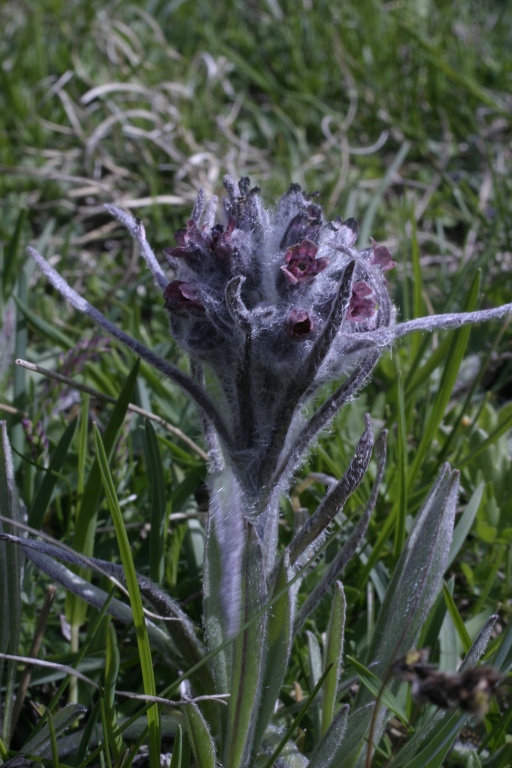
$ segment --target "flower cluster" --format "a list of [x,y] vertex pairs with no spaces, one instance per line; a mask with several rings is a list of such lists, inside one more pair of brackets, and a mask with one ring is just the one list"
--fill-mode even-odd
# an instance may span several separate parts
[[[201,190],[187,225],[175,234],[176,246],[164,250],[173,272],[171,281],[151,250],[142,224],[114,206],[106,207],[129,229],[161,290],[174,337],[191,358],[191,377],[123,332],[74,291],[34,249],[28,249],[47,277],[69,302],[176,383],[193,399],[204,417],[205,433],[215,467],[229,467],[243,496],[246,513],[253,519],[264,519],[271,506],[274,530],[278,496],[287,486],[292,474],[317,435],[364,383],[385,348],[410,331],[451,328],[512,313],[512,305],[470,313],[434,315],[397,324],[384,276],[395,264],[387,248],[372,240],[368,249],[355,250],[358,228],[354,219],[326,221],[321,205],[294,183],[272,210],[264,207],[257,187],[251,187],[248,177],[236,182],[226,177],[224,184],[227,193],[219,216],[217,197],[207,200]],[[303,416],[306,407],[323,383],[335,380],[342,382],[305,423]],[[210,372],[204,377],[203,364]]]
[[[201,192],[186,227],[175,234],[176,246],[164,250],[175,277],[164,289],[164,304],[169,313],[173,335],[192,358],[213,368],[221,385],[237,449],[232,460],[239,463],[239,475],[247,488],[258,467],[257,488],[269,480],[284,442],[275,440],[275,425],[284,422],[288,427],[302,404],[323,382],[345,375],[368,351],[368,343],[359,341],[361,333],[389,327],[394,319],[383,273],[395,265],[387,248],[372,241],[371,247],[359,252],[353,248],[359,229],[354,219],[325,221],[322,208],[294,183],[271,212],[261,202],[258,188],[250,186],[249,178],[242,178],[237,185],[231,178],[224,181],[228,195],[223,201],[223,217],[217,221],[217,198],[207,201]],[[273,458],[261,476],[263,454]]]
[[[301,374],[297,367],[306,359],[314,339],[320,335],[328,320],[347,265],[355,261],[349,298],[346,302],[326,368],[334,378],[347,367],[343,347],[357,330],[369,330],[390,322],[391,313],[382,273],[395,265],[387,248],[372,241],[372,247],[358,253],[353,247],[359,231],[355,220],[325,222],[321,207],[295,183],[282,198],[274,212],[269,213],[261,203],[258,187],[250,188],[249,178],[242,178],[237,186],[230,178],[224,182],[229,195],[224,201],[224,222],[215,221],[216,198],[207,204],[201,193],[186,227],[175,234],[177,247],[167,248],[165,254],[177,277],[164,290],[165,307],[170,312],[173,335],[188,352],[213,366],[222,381],[235,375],[238,359],[243,353],[244,341],[249,327],[252,342],[253,366],[267,375],[278,369],[281,381]],[[299,346],[290,348],[289,338],[301,342]],[[227,364],[233,368],[231,375],[227,374]]]

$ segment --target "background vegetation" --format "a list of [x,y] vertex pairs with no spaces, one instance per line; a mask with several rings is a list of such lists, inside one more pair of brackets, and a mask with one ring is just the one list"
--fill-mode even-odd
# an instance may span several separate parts
[[[69,544],[77,540],[77,512],[94,454],[92,429],[77,430],[59,464],[57,447],[75,416],[87,426],[87,400],[75,390],[11,365],[15,358],[27,359],[117,397],[134,360],[65,306],[25,259],[25,246],[34,243],[72,284],[119,325],[169,359],[182,359],[169,334],[162,300],[126,234],[102,207],[110,201],[140,216],[157,255],[173,241],[173,232],[185,222],[199,187],[219,194],[223,174],[249,175],[272,202],[294,181],[319,194],[328,215],[355,216],[361,224],[359,248],[372,237],[388,246],[399,266],[389,277],[400,318],[465,308],[479,273],[478,303],[483,307],[511,301],[512,7],[506,1],[438,0],[314,2],[228,0],[215,8],[207,0],[113,2],[44,0],[7,0],[0,9],[0,199],[1,286],[0,397],[15,457],[17,487],[30,524]],[[506,324],[477,327],[466,335],[414,336],[383,359],[361,397],[344,409],[299,475],[295,493],[283,505],[283,541],[294,526],[294,517],[314,508],[331,477],[341,477],[361,430],[363,412],[370,411],[374,425],[390,428],[386,476],[364,549],[344,577],[347,600],[347,654],[358,658],[371,638],[375,612],[416,512],[444,460],[461,470],[461,511],[471,501],[471,528],[450,570],[448,586],[456,607],[439,606],[431,656],[444,669],[453,669],[490,614],[499,613],[494,644],[510,624],[512,605],[512,497],[510,493],[511,335]],[[195,620],[200,618],[206,463],[189,445],[157,425],[158,453],[165,490],[166,529],[156,577]],[[127,417],[110,465],[138,571],[155,577],[148,531],[156,494],[151,455],[141,416]],[[91,641],[92,610],[76,635],[69,635],[74,603],[58,590],[46,625],[40,657],[75,664],[95,680],[104,674],[107,625]],[[196,441],[199,431],[196,413],[180,393],[143,365],[137,383],[137,402]],[[34,671],[12,744],[19,750],[50,701],[55,714],[70,696],[90,706],[90,691],[80,685],[55,696],[62,674]],[[20,650],[28,655],[49,581],[28,564],[24,577]],[[504,760],[512,760],[506,733],[511,716],[502,700],[478,728],[483,750]],[[116,626],[120,660],[118,688],[137,690],[141,680],[133,632]],[[310,689],[305,641],[298,638],[284,696],[290,706]],[[108,506],[102,501],[95,522],[95,555],[104,559],[119,558]],[[92,397],[89,416],[102,428],[110,417],[112,406]],[[307,626],[320,637],[328,621],[328,603]],[[370,486],[370,478],[344,512],[351,521]],[[174,680],[174,670],[157,666],[158,690]],[[136,711],[132,702],[116,702],[118,718]],[[304,721],[298,739],[307,752],[310,723]],[[50,460],[56,462],[51,487],[44,485]],[[171,738],[179,718],[170,718],[166,734]],[[390,734],[383,749],[392,754],[395,735]]]

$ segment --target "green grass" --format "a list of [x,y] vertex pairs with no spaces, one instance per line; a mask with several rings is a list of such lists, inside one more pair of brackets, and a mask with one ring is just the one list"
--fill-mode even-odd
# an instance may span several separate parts
[[[101,206],[111,201],[141,217],[158,256],[186,220],[199,186],[220,194],[222,174],[249,175],[274,201],[293,181],[318,192],[328,215],[354,216],[361,222],[361,248],[370,236],[387,244],[399,266],[389,277],[400,318],[511,301],[512,230],[510,161],[512,8],[505,2],[414,0],[410,2],[225,2],[220,9],[208,1],[112,3],[7,0],[0,9],[0,126],[1,274],[0,403],[18,410],[4,413],[13,450],[16,485],[31,524],[69,545],[93,534],[96,557],[119,561],[115,526],[98,478],[91,420],[102,430],[114,419],[112,406],[9,364],[17,356],[58,371],[117,398],[135,361],[65,306],[25,259],[26,244],[40,248],[72,285],[124,329],[170,360],[187,363],[169,334],[161,297],[139,261],[130,240]],[[387,470],[363,554],[351,561],[345,575],[347,655],[364,659],[377,608],[415,516],[444,460],[461,470],[460,512],[481,491],[474,521],[448,574],[455,584],[443,609],[432,657],[461,656],[491,613],[498,612],[500,633],[511,627],[512,555],[510,332],[507,323],[475,327],[458,335],[412,336],[383,360],[362,395],[341,412],[300,473],[299,481],[316,472],[340,478],[359,436],[364,412],[389,430]],[[141,417],[129,414],[118,426],[108,467],[137,572],[152,576],[200,623],[207,467],[189,447],[158,426],[152,432]],[[102,687],[109,628],[59,589],[44,635],[42,657],[72,665],[84,647],[79,666]],[[134,400],[200,442],[197,414],[181,393],[142,364]],[[63,675],[35,668],[11,747],[20,750],[51,700],[55,734],[63,701],[52,701]],[[114,621],[120,657],[117,689],[149,693],[147,664],[142,674],[134,628]],[[20,654],[28,654],[48,580],[28,563],[21,592]],[[145,727],[142,703],[115,698],[115,720],[102,719],[114,743],[120,742],[114,726],[132,719],[138,735],[126,739],[133,760]],[[297,639],[282,699],[294,714],[293,684],[311,691],[305,638]],[[508,749],[496,706],[485,721],[491,752]],[[325,492],[316,474],[297,502],[312,512]],[[370,492],[372,471],[344,510],[350,525]],[[329,625],[329,601],[325,601],[306,627],[319,636]],[[81,681],[72,686],[72,702],[90,707],[100,701]],[[80,616],[72,644],[62,633],[59,615],[70,617],[72,603]],[[175,683],[177,670],[155,664],[156,692]],[[30,439],[21,424],[22,413],[34,426],[41,420],[49,445]],[[307,753],[315,717],[306,712],[298,740]],[[286,543],[294,526],[294,511],[285,499],[281,535]],[[168,748],[184,716],[175,714],[162,730]],[[170,534],[149,535],[148,521],[159,521],[170,515]],[[91,532],[79,527],[94,485]],[[324,555],[328,564],[348,533],[341,528]],[[182,766],[187,766],[191,746],[184,738]],[[96,585],[108,592],[106,578],[97,575]],[[305,581],[304,591],[314,587],[318,574]],[[85,743],[77,766],[87,764]]]

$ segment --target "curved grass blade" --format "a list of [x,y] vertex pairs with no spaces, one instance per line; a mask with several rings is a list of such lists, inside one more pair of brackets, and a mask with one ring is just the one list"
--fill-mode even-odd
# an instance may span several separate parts
[[[95,424],[94,434],[96,453],[99,469],[104,486],[108,504],[114,525],[122,562],[126,575],[126,579],[134,621],[145,695],[156,696],[156,690],[151,652],[141,597],[129,542],[111,475],[107,455],[98,429]],[[160,768],[160,744],[158,708],[154,705],[149,708],[147,713],[149,733],[149,752],[151,768]]]

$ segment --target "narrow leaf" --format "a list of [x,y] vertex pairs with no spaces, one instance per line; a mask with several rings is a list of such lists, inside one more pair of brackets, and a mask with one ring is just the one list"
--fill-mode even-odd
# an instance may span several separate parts
[[346,613],[346,601],[342,583],[338,581],[335,586],[334,597],[332,602],[331,613],[327,630],[324,658],[324,668],[331,666],[331,672],[327,677],[323,690],[321,734],[325,735],[333,720],[336,700],[338,681],[341,673],[344,642],[344,636]]
[[[76,519],[73,546],[74,550],[89,556],[93,554],[96,522],[102,489],[101,476],[97,457],[93,463],[86,483]],[[139,361],[137,360],[126,380],[104,431],[103,438],[103,444],[107,458],[107,463],[110,462],[118,435],[122,427],[133,393],[139,367]],[[86,610],[84,605],[73,597],[69,595],[66,606],[66,612],[72,626],[77,627],[84,621]]]
[[[314,633],[308,630],[306,633],[308,650],[308,662],[309,670],[308,681],[310,690],[315,688],[319,681],[323,676],[326,670],[323,668],[320,644]],[[321,729],[322,715],[320,699],[316,703],[312,713],[315,741],[319,741],[321,734]],[[328,669],[330,670],[329,674],[332,674],[332,664]]]
[[382,703],[395,714],[407,728],[409,724],[408,718],[404,710],[400,705],[394,695],[373,672],[360,663],[352,657],[346,656],[354,668],[363,684],[371,693],[373,697],[379,698]]
[[460,640],[465,654],[469,653],[472,643],[463,620],[460,614],[450,591],[445,583],[443,586],[444,597],[447,608],[452,620],[458,636]]
[[[431,412],[424,429],[420,443],[416,451],[414,461],[408,473],[408,490],[411,490],[418,472],[424,461],[427,453],[430,449],[435,436],[444,416],[445,411],[451,397],[452,392],[467,345],[471,329],[469,325],[454,334],[441,379],[438,392]],[[480,283],[480,272],[478,272],[473,281],[466,304],[466,312],[474,309],[478,299]]]
[[164,572],[164,556],[166,529],[166,493],[164,471],[156,433],[150,421],[146,419],[145,426],[145,450],[149,484],[151,509],[150,514],[151,527],[149,537],[150,559],[150,578],[158,584],[162,583]]
[[274,586],[273,597],[282,591],[281,597],[274,603],[268,617],[267,647],[265,657],[265,663],[261,689],[262,697],[258,713],[258,720],[255,733],[255,747],[257,748],[273,715],[287,668],[293,640],[293,630],[296,589],[295,585],[286,587],[293,577],[293,571],[289,565],[289,561],[286,551],[280,563]]
[[308,764],[308,768],[335,768],[338,764],[343,755],[343,738],[347,729],[349,708],[349,705],[343,705],[337,713],[324,736],[315,749]]
[[[251,752],[256,722],[254,713],[259,707],[264,660],[264,650],[267,640],[267,623],[268,613],[264,613],[235,639],[233,647],[233,663],[225,747],[225,764],[233,768],[238,768],[245,765]],[[243,553],[241,577],[241,610],[240,623],[245,624],[263,607],[266,601],[266,584],[261,546],[253,525],[246,523],[246,540]]]
[[28,523],[32,528],[40,529],[51,500],[52,494],[58,479],[58,475],[62,468],[75,433],[77,425],[77,418],[74,418],[68,425],[64,431],[53,453],[48,467],[45,473],[29,513]]
[[216,763],[215,758],[215,746],[207,724],[199,709],[196,704],[191,703],[184,708],[187,725],[187,732],[191,743],[195,758],[197,768],[215,768]]
[[181,768],[182,756],[182,729],[179,724],[174,741],[170,765],[169,768]]
[[[145,694],[155,696],[156,692],[152,659],[147,629],[144,616],[142,601],[136,575],[129,541],[110,472],[108,458],[97,427],[94,434],[97,459],[106,495],[116,534],[122,562],[126,575],[126,579],[134,621]],[[160,762],[160,744],[158,708],[154,705],[148,709],[149,746],[150,762],[152,768],[159,768]]]
[[[17,654],[21,614],[21,590],[22,558],[17,548],[0,541],[0,653]],[[5,421],[0,421],[0,515],[15,522],[21,522],[21,513],[16,494],[12,456]],[[11,735],[11,719],[13,707],[16,666],[14,662],[8,662],[7,668],[8,672],[4,692],[5,699],[2,706],[0,690],[0,711],[3,715],[2,730],[1,736],[4,742],[9,746]],[[0,523],[0,533],[17,534],[17,529],[7,523]],[[0,679],[2,679],[3,661],[0,660]]]
[[123,738],[119,735],[116,737],[112,736],[118,727],[117,717],[115,705],[115,695],[117,679],[119,672],[120,660],[120,656],[115,629],[109,620],[106,629],[106,643],[105,666],[103,699],[108,742],[112,750],[113,755],[116,760],[120,757],[124,749]]
[[[68,704],[52,717],[54,733],[59,735],[72,725],[79,717],[87,712],[87,708],[80,704]],[[47,724],[38,732],[36,736],[26,742],[21,751],[22,754],[40,755],[49,751],[51,739],[51,730],[49,725]]]

